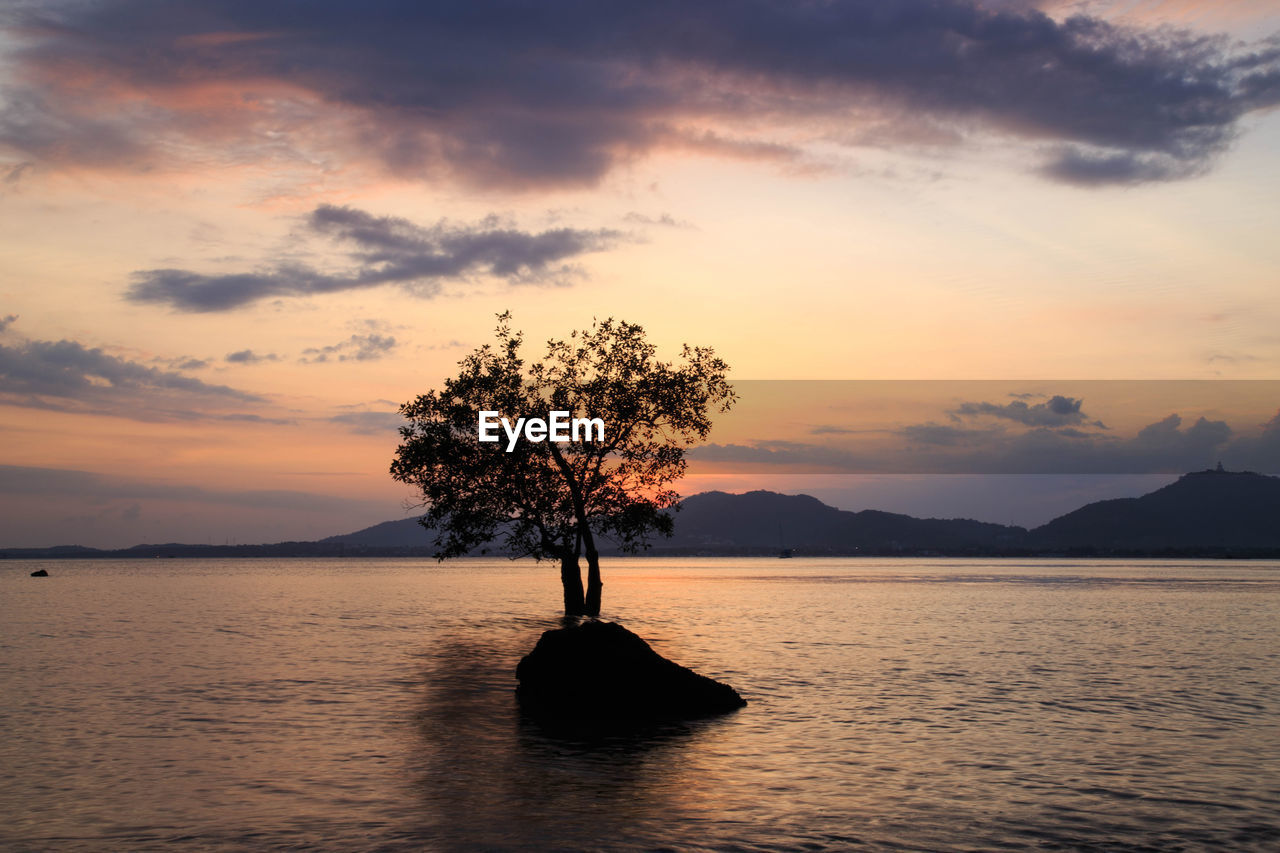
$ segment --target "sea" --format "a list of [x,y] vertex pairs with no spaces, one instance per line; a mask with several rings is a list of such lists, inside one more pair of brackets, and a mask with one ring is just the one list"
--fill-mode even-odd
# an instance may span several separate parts
[[514,690],[516,664],[545,631],[560,626],[558,565],[509,560],[325,559],[10,561],[0,562],[0,849],[5,851],[830,850],[1280,850],[1280,561],[631,558],[604,561],[604,618],[622,623],[676,662],[733,685],[750,704],[734,714],[705,720],[631,727],[541,724],[522,716]]

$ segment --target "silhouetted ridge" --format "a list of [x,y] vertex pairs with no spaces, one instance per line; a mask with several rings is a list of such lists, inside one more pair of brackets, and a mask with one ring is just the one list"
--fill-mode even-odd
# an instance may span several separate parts
[[[1280,556],[1280,478],[1253,473],[1208,470],[1186,474],[1172,484],[1144,496],[1091,503],[1033,530],[965,519],[926,519],[875,510],[853,512],[836,509],[810,496],[757,491],[737,495],[714,491],[688,497],[675,515],[674,537],[654,539],[649,553],[675,555],[776,555],[785,548],[797,556],[816,555],[1029,556],[1062,554],[1132,556]],[[315,542],[287,542],[259,545],[141,545],[119,550],[100,550],[75,546],[0,549],[0,557],[25,558],[174,557],[273,557],[432,556],[434,535],[411,518],[381,524]],[[500,543],[473,553],[504,554]],[[613,555],[605,541],[601,552]]]
[[1084,548],[1140,551],[1185,548],[1280,548],[1280,479],[1251,472],[1208,470],[1182,475],[1176,482],[1138,498],[1115,499],[1093,503],[1060,517],[1032,531],[1028,544],[1038,548]]
[[380,523],[351,533],[328,537],[319,541],[326,543],[373,547],[423,547],[430,546],[433,540],[433,534],[418,523],[417,518],[411,518]]
[[836,509],[808,495],[784,495],[767,491],[753,491],[738,496],[715,491],[692,496],[684,501],[675,519],[675,533],[672,539],[654,543],[654,551],[710,552],[727,549],[738,553],[767,553],[790,547],[800,554],[841,553],[889,553],[906,550],[977,550],[1013,544],[1025,536],[1025,529],[964,519],[925,519],[874,510],[852,512]]

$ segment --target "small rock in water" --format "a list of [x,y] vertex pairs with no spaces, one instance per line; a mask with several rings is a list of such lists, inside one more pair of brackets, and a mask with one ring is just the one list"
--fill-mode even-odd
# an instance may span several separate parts
[[613,622],[587,621],[578,625],[544,632],[533,650],[520,661],[516,673],[520,683],[517,692],[523,708],[532,715],[560,719],[683,719],[722,714],[741,708],[747,704],[732,687],[696,673],[657,654],[642,638]]
[[33,577],[48,577],[49,575],[46,569],[40,569],[31,573],[30,576]]

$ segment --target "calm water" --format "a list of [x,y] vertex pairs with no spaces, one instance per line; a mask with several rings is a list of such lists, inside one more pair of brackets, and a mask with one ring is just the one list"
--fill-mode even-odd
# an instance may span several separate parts
[[[704,559],[611,561],[606,564],[605,609],[671,658],[736,686],[751,705],[728,718],[615,735],[549,732],[521,719],[513,695],[515,663],[557,619],[557,568],[502,561],[181,561],[0,563],[0,849],[98,850],[801,849],[1278,849],[1280,832],[1280,563]],[[44,564],[51,578],[26,577]]]

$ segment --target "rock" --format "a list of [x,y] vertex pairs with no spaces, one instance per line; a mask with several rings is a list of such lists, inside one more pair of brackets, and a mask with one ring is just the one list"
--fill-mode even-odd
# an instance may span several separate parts
[[520,683],[517,692],[522,706],[530,715],[556,719],[628,720],[683,719],[728,713],[747,704],[732,687],[698,674],[657,654],[642,638],[613,622],[587,621],[577,625],[544,632],[533,650],[521,660],[515,672]]
[[46,569],[41,569],[36,571],[35,571],[30,574],[31,577],[48,577],[49,575]]

